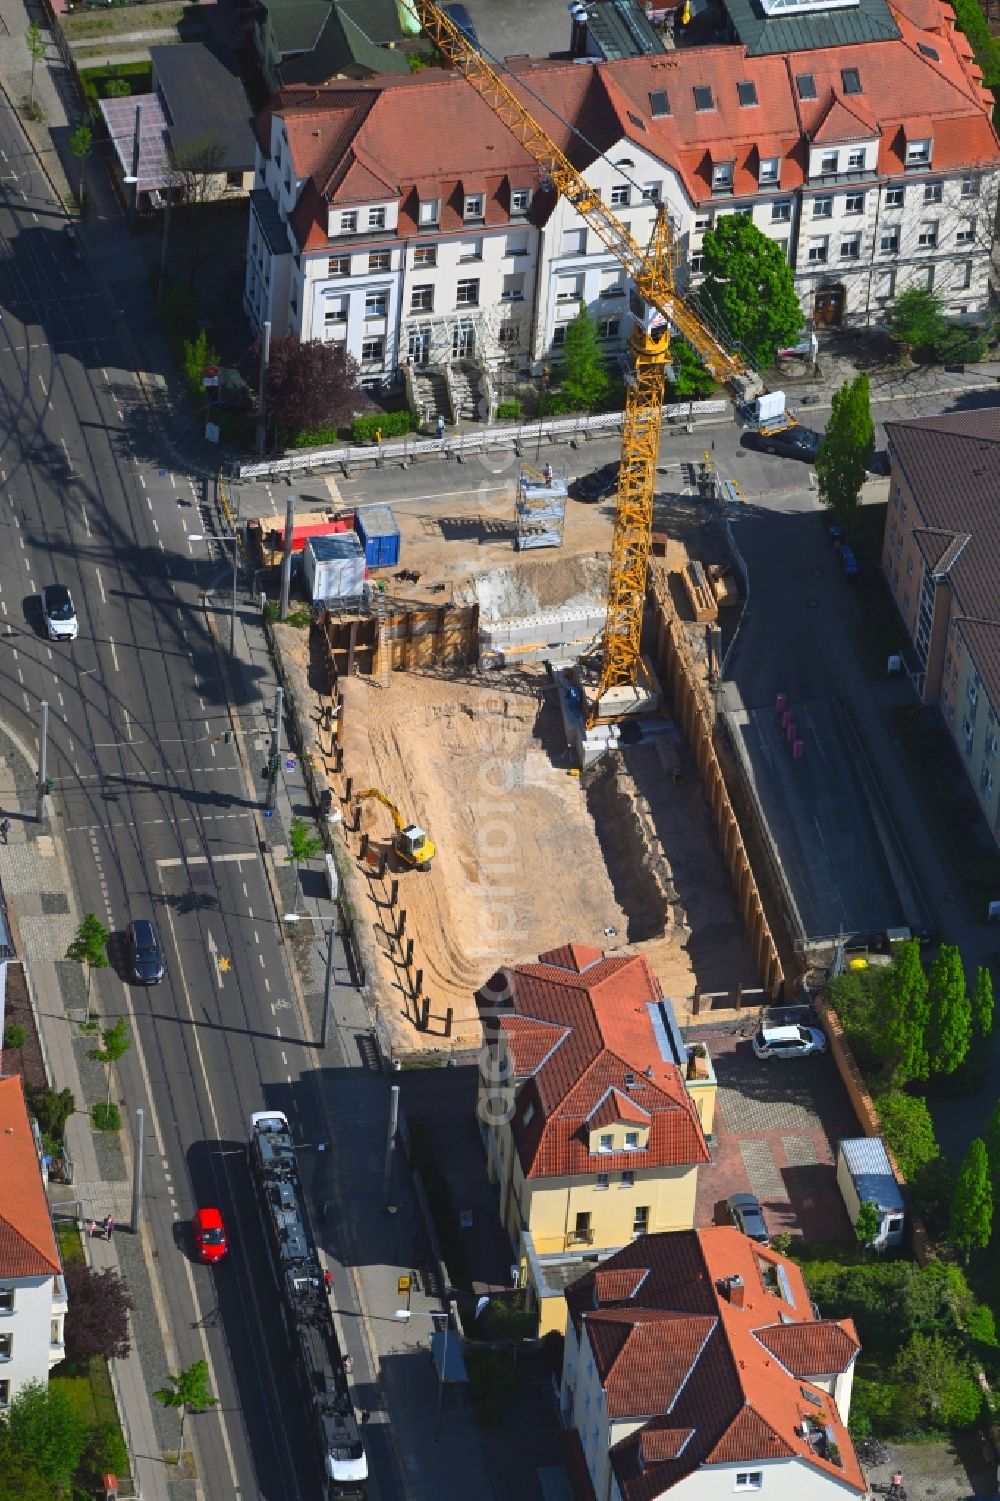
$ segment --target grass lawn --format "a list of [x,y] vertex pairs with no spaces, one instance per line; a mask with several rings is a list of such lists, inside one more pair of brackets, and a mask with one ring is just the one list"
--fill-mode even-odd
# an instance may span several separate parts
[[87,9],[60,17],[63,31],[70,41],[88,38],[99,38],[142,31],[169,29],[179,24],[189,6],[181,3],[169,3],[158,5],[121,6],[99,14]]
[[108,84],[113,80],[121,79],[127,82],[132,95],[142,95],[150,92],[152,88],[152,66],[149,61],[115,63],[111,62],[99,67],[80,68],[80,74],[89,98],[95,99],[108,97]]
[[56,1236],[63,1265],[85,1262],[86,1258],[79,1231],[74,1223],[59,1220],[56,1224]]
[[94,1357],[88,1370],[80,1370],[63,1365],[55,1367],[50,1376],[50,1385],[63,1390],[74,1410],[82,1417],[89,1427],[108,1426],[120,1431],[119,1420],[107,1364],[101,1357]]

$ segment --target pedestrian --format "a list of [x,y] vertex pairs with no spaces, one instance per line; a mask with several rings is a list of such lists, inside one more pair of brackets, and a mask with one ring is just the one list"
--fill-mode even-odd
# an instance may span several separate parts
[[889,1498],[900,1498],[900,1501],[905,1501],[905,1490],[903,1484],[903,1477],[902,1472],[898,1471],[892,1475],[888,1492]]
[[370,1414],[369,1410],[363,1409],[361,1413],[361,1426],[363,1427],[367,1426],[370,1418]]
[[547,485],[551,485],[553,478],[553,468],[550,462],[547,462],[544,468],[544,477]]
[[333,1286],[333,1274],[328,1268],[324,1272],[324,1286],[327,1293],[332,1292]]
[[95,1220],[92,1217],[88,1222],[87,1231],[89,1239],[93,1239],[96,1233],[97,1229]]
[[444,440],[445,430],[445,422],[443,416],[438,415],[437,420],[437,437],[439,441]]
[[114,1225],[113,1217],[109,1214],[104,1223],[105,1237],[108,1242],[111,1242],[113,1237]]
[[5,846],[8,842],[9,833],[11,828],[11,823],[9,819],[5,817],[0,821],[0,837]]

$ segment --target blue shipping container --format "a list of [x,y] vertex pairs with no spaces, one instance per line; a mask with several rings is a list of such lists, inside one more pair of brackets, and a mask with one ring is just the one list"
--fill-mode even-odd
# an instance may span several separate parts
[[385,568],[397,566],[400,559],[401,538],[399,528],[389,505],[378,505],[359,509],[355,513],[355,530],[362,543],[368,568]]

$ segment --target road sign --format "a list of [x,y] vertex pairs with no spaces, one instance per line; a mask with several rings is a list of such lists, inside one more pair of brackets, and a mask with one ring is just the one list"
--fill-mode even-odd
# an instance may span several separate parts
[[210,366],[205,368],[203,375],[203,387],[219,387],[219,371],[218,367]]
[[291,772],[295,771],[297,766],[296,757],[290,756],[285,759],[285,767],[286,771]]
[[268,808],[263,810],[262,811],[262,815],[265,819],[269,819],[273,818],[274,814],[274,810]]

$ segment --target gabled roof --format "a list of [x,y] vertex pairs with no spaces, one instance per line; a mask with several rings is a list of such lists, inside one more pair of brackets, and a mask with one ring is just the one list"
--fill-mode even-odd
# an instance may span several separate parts
[[[542,956],[540,962],[498,971],[476,996],[487,1045],[505,1047],[514,1077],[523,1081],[510,1127],[524,1177],[562,1176],[625,1169],[691,1165],[708,1160],[708,1151],[696,1110],[688,1094],[669,1041],[675,1028],[655,975],[644,956],[622,954],[607,956],[595,949],[567,945]],[[590,1149],[590,1133],[618,1121],[638,1124],[648,1129],[648,1139],[640,1150],[593,1153]],[[495,997],[503,996],[503,1009],[497,1012]]]
[[150,55],[155,83],[165,104],[171,149],[183,161],[186,152],[196,171],[203,160],[215,171],[251,170],[254,165],[254,144],[250,107],[240,78],[203,42],[191,42],[178,45],[150,47]]
[[58,1275],[62,1269],[54,1235],[38,1157],[20,1077],[0,1078],[0,1278],[21,1278]]
[[300,52],[292,47],[284,50],[298,53],[281,61],[281,76],[284,84],[307,83],[320,84],[353,70],[363,70],[373,74],[409,74],[409,66],[405,52],[379,45],[348,9],[338,3],[326,1],[326,13],[319,32],[308,48]]
[[868,139],[880,133],[878,126],[870,111],[849,105],[845,100],[833,94],[826,113],[812,131],[811,138],[814,143],[843,142]]
[[[611,1463],[623,1501],[653,1501],[703,1465],[782,1461],[807,1466],[856,1496],[865,1494],[865,1483],[849,1436],[831,1396],[809,1382],[847,1369],[859,1347],[851,1321],[816,1320],[800,1268],[728,1226],[641,1237],[570,1287],[566,1293],[573,1329],[592,1354],[611,1418],[639,1421],[637,1429],[611,1449]],[[825,1456],[825,1430],[831,1434],[842,1463]],[[727,1290],[735,1277],[740,1296]]]

